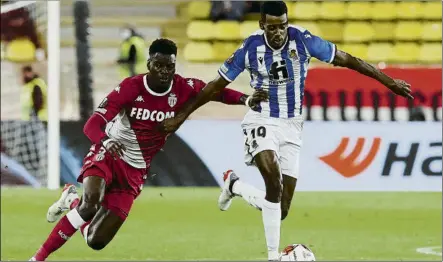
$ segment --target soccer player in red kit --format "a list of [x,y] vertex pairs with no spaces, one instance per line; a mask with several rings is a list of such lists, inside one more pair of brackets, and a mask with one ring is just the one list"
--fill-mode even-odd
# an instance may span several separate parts
[[[79,229],[84,237],[88,246],[95,250],[101,250],[111,241],[128,216],[133,202],[141,192],[152,158],[164,145],[168,135],[158,131],[158,124],[164,120],[173,117],[183,104],[197,95],[205,85],[203,81],[192,78],[185,78],[175,73],[177,49],[175,43],[167,39],[156,39],[149,48],[148,73],[124,79],[102,102],[84,126],[84,132],[93,144],[85,158],[78,181],[83,183],[83,196],[79,198],[75,186],[71,185],[65,186],[61,198],[49,208],[47,218],[49,222],[56,222],[66,210],[71,210],[60,219],[45,242],[30,260],[42,261],[59,248]],[[258,90],[251,97],[233,90],[224,89],[215,100],[227,104],[245,104],[252,107],[267,99],[267,93]]]

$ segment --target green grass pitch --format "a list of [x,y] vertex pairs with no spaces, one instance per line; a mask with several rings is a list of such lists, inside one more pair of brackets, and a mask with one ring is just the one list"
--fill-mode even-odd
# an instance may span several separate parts
[[[247,205],[241,198],[235,199],[231,209],[225,213],[217,209],[218,188],[153,188],[147,187],[136,202],[126,222],[111,243],[100,252],[89,249],[79,233],[73,236],[69,242],[50,257],[51,260],[266,260],[266,248],[260,212]],[[318,260],[427,260],[442,261],[441,248],[435,248],[430,251],[435,254],[425,254],[417,252],[417,248],[442,246],[442,193],[353,193],[303,192],[296,193],[291,211],[287,219],[283,222],[281,248],[290,243],[304,243],[312,248]],[[46,238],[53,225],[46,222],[46,210],[59,196],[59,191],[40,190],[21,188],[2,188],[1,197],[1,260],[28,260]]]

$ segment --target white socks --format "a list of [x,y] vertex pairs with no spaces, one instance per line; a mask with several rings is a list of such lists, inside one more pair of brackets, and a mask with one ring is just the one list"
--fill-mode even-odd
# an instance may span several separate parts
[[280,229],[281,225],[281,203],[273,203],[265,200],[266,192],[265,192],[239,180],[238,180],[232,185],[232,190],[234,194],[239,195],[249,204],[257,209],[262,211],[263,222],[265,231],[265,235],[268,249],[268,260],[278,260],[279,258]]
[[[75,229],[79,229],[80,227],[86,223],[81,217],[78,212],[76,208],[74,208],[66,214],[67,219],[68,219],[71,224]],[[82,232],[85,240],[87,243],[87,234],[89,227],[89,225],[87,225]]]
[[265,198],[266,193],[265,192],[239,180],[237,180],[233,185],[232,190],[234,194],[239,195],[247,202],[252,206],[258,209],[258,210],[262,210],[263,208],[263,202]]
[[66,214],[66,216],[68,220],[75,229],[77,229],[81,227],[82,225],[86,223],[81,217],[78,212],[76,208],[75,208],[71,210]]
[[268,250],[268,260],[279,260],[279,247],[280,237],[281,215],[281,203],[274,203],[264,200],[263,203],[262,213],[266,239]]

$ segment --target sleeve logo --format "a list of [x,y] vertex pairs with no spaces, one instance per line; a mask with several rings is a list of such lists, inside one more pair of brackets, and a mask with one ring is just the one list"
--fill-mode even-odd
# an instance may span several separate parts
[[234,56],[234,54],[232,54],[226,61],[226,63],[230,64],[231,63],[232,63]]
[[187,84],[193,88],[194,88],[194,83],[192,79],[188,79]]
[[227,73],[229,70],[224,63],[221,67],[221,71],[224,73]]

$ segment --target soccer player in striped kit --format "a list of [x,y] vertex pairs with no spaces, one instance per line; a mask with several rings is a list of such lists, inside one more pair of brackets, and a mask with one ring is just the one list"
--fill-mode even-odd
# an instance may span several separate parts
[[261,103],[246,114],[242,123],[245,140],[245,162],[250,165],[255,164],[259,170],[265,182],[266,192],[257,189],[241,181],[231,169],[223,174],[225,182],[218,202],[220,210],[228,210],[233,197],[240,196],[253,206],[262,211],[263,221],[268,251],[268,260],[279,260],[279,249],[281,220],[285,219],[288,213],[299,173],[299,157],[302,141],[303,118],[302,116],[304,85],[310,60],[314,57],[321,61],[337,66],[346,67],[379,81],[396,94],[412,99],[410,85],[403,80],[393,79],[371,65],[340,50],[332,43],[312,34],[302,27],[289,25],[286,4],[282,1],[270,1],[262,3],[261,10],[260,29],[247,38],[236,52],[228,58],[218,71],[218,76],[206,86],[193,102],[184,107],[175,117],[164,121],[163,130],[167,132],[174,132],[194,110],[206,103],[246,69],[251,77],[250,86],[257,90],[267,90],[269,94],[269,101]]

